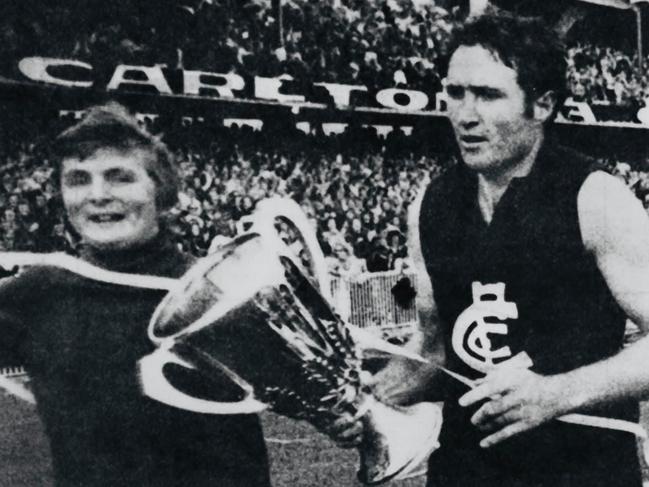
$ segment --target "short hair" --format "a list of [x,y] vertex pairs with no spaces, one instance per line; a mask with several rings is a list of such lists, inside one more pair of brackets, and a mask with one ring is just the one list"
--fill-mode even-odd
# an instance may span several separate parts
[[87,159],[101,149],[110,149],[124,153],[137,150],[141,150],[151,154],[146,163],[146,169],[156,186],[156,207],[160,210],[170,210],[178,201],[178,192],[180,188],[180,182],[173,155],[162,141],[141,128],[135,118],[121,105],[114,101],[107,104],[91,107],[80,122],[62,132],[54,141],[53,148],[55,166],[54,183],[60,185],[60,173],[62,161],[69,158]]
[[449,44],[449,58],[460,46],[481,46],[490,52],[505,65],[517,71],[517,80],[526,97],[526,101],[529,105],[538,97],[549,91],[554,91],[556,99],[555,113],[565,100],[566,92],[566,75],[567,65],[565,55],[565,47],[558,33],[549,28],[540,18],[522,17],[506,12],[498,12],[470,18],[460,27],[455,30]]

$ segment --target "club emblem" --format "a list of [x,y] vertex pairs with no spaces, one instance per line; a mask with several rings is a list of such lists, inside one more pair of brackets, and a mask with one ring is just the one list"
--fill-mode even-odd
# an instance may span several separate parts
[[472,368],[483,373],[490,371],[494,366],[511,357],[512,353],[509,347],[505,346],[494,349],[490,335],[507,335],[509,329],[505,323],[493,321],[519,318],[516,303],[505,301],[505,283],[484,284],[477,282],[472,282],[472,288],[473,303],[458,316],[454,325],[452,337],[452,345],[455,352],[464,362]]

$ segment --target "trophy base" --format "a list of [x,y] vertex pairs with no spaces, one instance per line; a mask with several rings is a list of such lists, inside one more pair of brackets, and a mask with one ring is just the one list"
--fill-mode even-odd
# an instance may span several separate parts
[[365,406],[368,412],[362,418],[365,428],[364,438],[360,447],[361,463],[358,478],[363,484],[374,485],[386,482],[399,476],[406,476],[440,446],[438,440],[442,423],[442,411],[439,405],[431,403],[421,403],[406,407],[394,407],[383,404],[368,395]]

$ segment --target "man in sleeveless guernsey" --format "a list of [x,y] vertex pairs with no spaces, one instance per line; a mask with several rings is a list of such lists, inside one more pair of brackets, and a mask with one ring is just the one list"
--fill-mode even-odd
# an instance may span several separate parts
[[[129,486],[174,487],[186,486],[261,487],[270,486],[266,450],[257,415],[223,416],[200,415],[167,406],[143,396],[139,388],[136,365],[139,358],[155,350],[147,335],[148,320],[166,292],[99,282],[55,267],[33,267],[0,283],[0,356],[3,362],[25,365],[31,377],[39,412],[51,446],[55,485],[69,487]],[[165,224],[165,216],[177,201],[179,183],[172,156],[164,144],[138,127],[137,122],[116,104],[90,109],[83,120],[59,136],[54,146],[57,154],[56,174],[69,224],[79,237],[79,258],[109,271],[179,278],[192,263],[191,257],[178,251]],[[169,370],[173,380],[185,387],[198,387],[190,377],[178,377],[179,371]],[[228,380],[202,392],[208,395],[225,393],[230,385]],[[2,480],[4,466],[0,465],[0,484],[7,485]]]
[[649,395],[649,336],[623,349],[623,336],[627,316],[646,332],[649,326],[649,221],[640,203],[619,180],[597,169],[588,158],[551,142],[545,131],[563,97],[565,69],[564,53],[556,35],[538,21],[501,15],[488,15],[470,20],[455,35],[447,74],[448,113],[463,161],[432,183],[412,206],[410,249],[425,277],[421,279],[418,299],[423,319],[421,349],[449,369],[479,382],[473,389],[433,368],[412,373],[405,364],[393,363],[377,380],[376,392],[388,400],[410,402],[427,398],[444,400],[444,424],[440,439],[441,447],[429,459],[429,487],[528,487],[641,486],[635,438],[626,432],[567,424],[554,419],[573,412],[637,421],[639,399]]

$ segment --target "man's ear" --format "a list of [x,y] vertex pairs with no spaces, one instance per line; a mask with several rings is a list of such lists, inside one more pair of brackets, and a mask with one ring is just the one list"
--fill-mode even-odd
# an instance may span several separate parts
[[555,106],[557,102],[557,98],[554,91],[547,91],[536,99],[533,107],[535,112],[533,112],[535,120],[542,123],[546,122],[554,113]]

